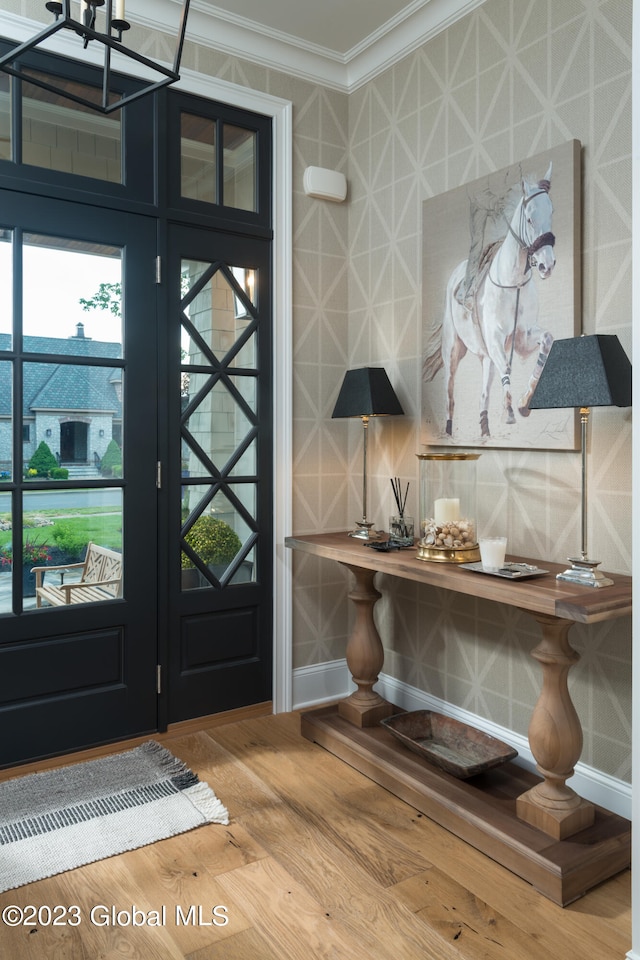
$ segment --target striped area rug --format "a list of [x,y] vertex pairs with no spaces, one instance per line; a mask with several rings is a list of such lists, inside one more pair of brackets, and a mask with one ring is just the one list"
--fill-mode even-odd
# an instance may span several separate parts
[[0,784],[0,888],[1,892],[182,833],[207,823],[228,824],[228,813],[208,785],[167,750],[153,740],[129,751],[49,771],[23,776]]

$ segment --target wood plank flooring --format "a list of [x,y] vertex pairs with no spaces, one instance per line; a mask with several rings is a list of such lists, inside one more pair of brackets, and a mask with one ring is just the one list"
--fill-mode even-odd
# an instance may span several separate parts
[[[13,928],[0,920],[0,957],[15,960],[230,960],[499,960],[546,960],[553,955],[568,960],[622,960],[631,944],[630,871],[621,873],[563,909],[534,891],[532,887],[301,735],[299,714],[284,714],[191,728],[158,738],[209,783],[231,812],[230,826],[212,825],[0,895],[0,912],[9,905],[65,908],[67,919],[80,917],[79,924],[49,925],[46,910],[31,923]],[[148,922],[123,925],[133,916]],[[130,745],[117,744],[113,753]]]

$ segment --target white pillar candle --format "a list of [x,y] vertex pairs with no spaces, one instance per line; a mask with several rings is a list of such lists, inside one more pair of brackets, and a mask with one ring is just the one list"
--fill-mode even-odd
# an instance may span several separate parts
[[440,498],[435,500],[434,507],[434,519],[438,525],[460,519],[460,500],[457,498]]
[[116,0],[116,19],[123,21],[125,20],[125,0]]

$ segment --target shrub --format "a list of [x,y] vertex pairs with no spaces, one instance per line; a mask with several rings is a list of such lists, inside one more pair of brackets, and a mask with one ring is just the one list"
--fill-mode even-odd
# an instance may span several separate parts
[[[210,515],[205,515],[198,518],[184,538],[186,542],[202,560],[206,565],[228,565],[241,549],[242,543],[236,532],[225,522]],[[182,552],[181,559],[182,568],[189,568],[194,566],[188,555]]]
[[83,557],[87,542],[86,537],[76,531],[74,527],[68,524],[57,523],[52,532],[52,536],[58,549],[70,560],[79,559]]
[[28,475],[43,477],[50,477],[51,471],[58,468],[57,460],[49,447],[45,441],[41,441],[29,462],[28,471]]
[[104,476],[109,476],[118,477],[122,475],[122,452],[116,441],[112,439],[109,443],[102,458],[101,465],[101,471]]
[[68,479],[69,473],[68,468],[57,467],[51,469],[50,474],[51,479],[58,479],[62,480],[64,479]]

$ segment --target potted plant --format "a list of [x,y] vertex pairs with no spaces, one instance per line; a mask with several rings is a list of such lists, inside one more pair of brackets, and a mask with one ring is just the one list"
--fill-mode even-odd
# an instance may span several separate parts
[[[23,597],[30,597],[35,596],[35,576],[31,571],[33,567],[45,565],[51,561],[51,554],[49,546],[44,541],[40,542],[27,536],[24,541],[22,558],[23,564]],[[0,563],[3,569],[10,568],[12,561],[12,547],[6,547],[0,558]]]
[[[242,543],[237,533],[225,521],[206,513],[197,519],[184,538],[186,542],[197,555],[217,576],[221,576],[241,549]],[[188,555],[183,550],[181,554],[182,580],[183,587],[187,589],[202,585],[207,586],[209,581],[204,580]]]

